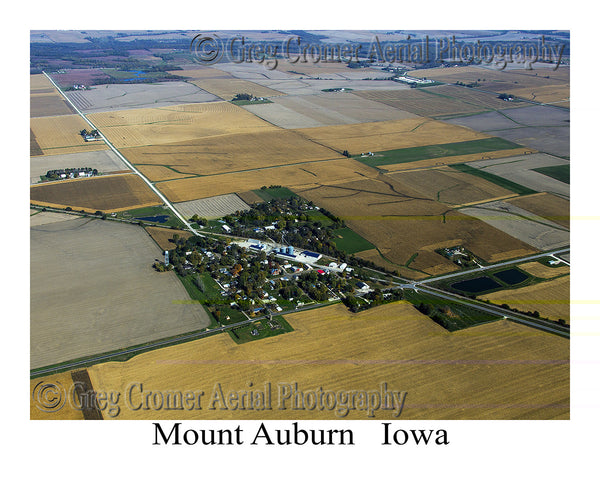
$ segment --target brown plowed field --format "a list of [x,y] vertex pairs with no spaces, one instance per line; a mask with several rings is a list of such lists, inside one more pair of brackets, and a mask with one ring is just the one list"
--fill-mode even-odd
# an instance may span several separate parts
[[54,206],[60,208],[70,207],[75,210],[83,209],[92,213],[98,210],[105,212],[113,212],[146,206],[157,205],[162,203],[158,196],[149,188],[139,176],[131,174],[117,175],[51,182],[30,187],[30,198],[32,203],[40,205]]
[[449,270],[451,265],[440,255],[430,253],[435,249],[443,246],[462,245],[486,261],[496,261],[536,252],[532,247],[479,220],[452,210],[447,206],[429,198],[410,187],[409,182],[401,184],[383,175],[375,179],[368,179],[347,183],[314,188],[296,189],[299,194],[346,220],[349,227],[378,247],[386,259],[399,266],[407,264],[413,254],[419,253],[409,266],[430,274],[434,274]]

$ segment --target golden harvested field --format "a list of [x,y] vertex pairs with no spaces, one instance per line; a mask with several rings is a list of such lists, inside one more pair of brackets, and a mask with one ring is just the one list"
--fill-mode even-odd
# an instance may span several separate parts
[[253,133],[276,130],[274,126],[260,119],[243,109],[227,102],[210,102],[212,103],[188,104],[157,108],[133,109],[102,113],[97,113],[89,115],[90,120],[96,125],[117,148],[152,145],[169,144],[234,133]]
[[41,74],[30,75],[30,94],[41,93],[45,93],[56,92],[55,88],[45,75]]
[[525,271],[531,275],[544,279],[553,278],[560,275],[568,274],[570,271],[570,267],[564,264],[561,266],[554,267],[550,267],[534,261],[525,263],[519,265],[519,268]]
[[171,250],[176,247],[175,243],[170,241],[176,233],[181,238],[186,239],[193,235],[191,233],[186,231],[180,230],[157,227],[149,226],[144,227],[148,233],[151,237],[159,246],[163,250]]
[[84,138],[78,133],[84,129],[89,129],[89,125],[78,115],[62,115],[60,116],[49,116],[30,119],[30,126],[35,138],[44,155],[49,155],[69,153],[75,153],[108,149],[107,145],[102,141],[85,142]]
[[403,186],[413,188],[427,198],[451,205],[459,205],[470,202],[482,201],[488,199],[514,195],[514,193],[484,179],[446,167],[432,169],[411,171],[387,175],[388,177],[398,182]]
[[551,103],[568,100],[570,95],[570,68],[562,66],[555,70],[545,68],[529,70],[521,69],[514,69],[501,71],[474,67],[461,67],[426,69],[411,73],[416,77],[433,79],[448,83],[455,83],[459,81],[466,83],[478,82],[479,88],[499,93],[509,93],[518,97],[545,103]]
[[537,284],[516,289],[500,291],[479,297],[485,300],[488,300],[496,304],[508,304],[511,308],[515,308],[522,311],[538,311],[542,317],[548,318],[552,320],[557,320],[561,318],[569,322],[570,316],[570,274],[562,277]]
[[401,120],[389,121],[299,129],[295,131],[312,140],[340,151],[348,150],[352,156],[364,152],[376,152],[411,147],[467,141],[485,138],[489,138],[489,136],[464,127],[457,126],[425,118],[413,118]]
[[[83,412],[72,407],[76,406],[70,400],[69,392],[73,389],[74,383],[70,372],[64,372],[46,377],[33,379],[30,380],[30,420],[84,420]],[[46,390],[47,395],[44,395],[44,386],[51,384],[54,386]]]
[[161,204],[161,200],[146,184],[139,176],[132,174],[104,176],[81,179],[67,180],[35,185],[30,187],[30,201],[35,204],[63,208],[70,207],[75,210],[84,210],[92,213],[99,210],[105,212],[115,212],[129,209]]
[[414,254],[419,254],[408,266],[428,274],[437,274],[457,268],[440,255],[433,253],[435,249],[443,246],[462,245],[486,261],[497,261],[537,252],[530,246],[479,220],[458,212],[439,202],[426,197],[406,183],[399,183],[385,174],[375,179],[368,179],[329,186],[323,186],[294,190],[301,195],[344,219],[349,227],[378,247],[385,258],[398,266],[405,265]]
[[213,94],[227,101],[232,100],[236,94],[243,93],[251,94],[256,97],[269,97],[283,95],[285,94],[265,86],[247,80],[239,79],[231,76],[227,78],[205,78],[191,81],[189,82],[204,90]]
[[376,171],[359,162],[348,159],[302,163],[294,165],[251,170],[244,172],[228,173],[177,180],[159,183],[157,186],[168,199],[174,202],[179,202],[237,192],[241,190],[251,190],[258,189],[264,185],[281,185],[286,187],[312,185],[319,183],[335,184],[377,175]]
[[518,197],[509,201],[509,203],[533,213],[565,227],[570,228],[570,202],[564,198],[548,193],[542,193]]
[[[170,167],[181,174],[210,175],[240,171],[245,171],[303,162],[310,162],[333,159],[343,159],[343,156],[328,148],[310,141],[293,131],[278,129],[248,133],[214,136],[180,143],[122,149],[122,153],[134,164],[158,164]],[[148,177],[155,182],[161,178],[152,176]]]
[[508,91],[515,96],[529,100],[549,104],[557,104],[560,106],[569,107],[570,95],[570,85],[566,84],[567,85],[558,85],[536,86],[517,88],[513,88]]
[[[285,316],[295,330],[291,333],[237,346],[228,335],[223,334],[143,354],[123,363],[103,363],[87,369],[95,391],[119,391],[123,400],[117,419],[230,419],[339,419],[334,409],[291,410],[289,402],[280,410],[278,385],[297,383],[299,390],[306,392],[322,387],[323,391],[379,390],[385,381],[389,390],[408,392],[401,419],[542,419],[569,418],[569,341],[562,338],[503,320],[453,333],[447,332],[408,304],[401,302],[378,307],[358,314],[351,314],[341,304]],[[141,384],[145,392],[194,391],[200,396],[200,409],[189,410],[145,409],[134,410],[125,400],[128,391],[133,391],[132,406],[139,402],[139,389],[131,390],[131,381]],[[216,384],[224,391],[248,391],[250,381],[255,386],[251,391],[259,391],[268,382],[272,388],[272,410],[221,409],[221,404],[210,405]],[[368,419],[366,411],[350,410],[345,419]],[[374,420],[393,419],[393,411],[374,411]]]

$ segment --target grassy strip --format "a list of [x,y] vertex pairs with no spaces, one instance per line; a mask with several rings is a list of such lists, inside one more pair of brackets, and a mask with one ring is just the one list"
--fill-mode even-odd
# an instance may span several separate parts
[[373,244],[348,227],[344,227],[344,228],[333,230],[334,236],[332,240],[337,249],[349,254],[352,254],[366,250],[374,249],[375,247]]
[[418,147],[414,147],[378,152],[376,156],[360,157],[353,157],[357,160],[371,167],[401,163],[406,163],[435,158],[473,154],[494,151],[519,148],[521,145],[496,137],[491,138],[436,145],[430,145]]
[[557,180],[566,184],[570,184],[570,165],[558,165],[554,166],[550,166],[537,168],[532,169],[535,171],[542,174]]
[[460,172],[467,173],[484,179],[520,195],[527,195],[537,193],[536,191],[501,177],[470,166],[465,164],[451,164],[450,167]]

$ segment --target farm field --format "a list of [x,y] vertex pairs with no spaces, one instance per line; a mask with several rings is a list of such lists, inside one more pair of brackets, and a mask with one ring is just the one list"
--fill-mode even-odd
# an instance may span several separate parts
[[121,172],[129,169],[121,159],[111,150],[97,150],[99,151],[64,154],[54,155],[50,155],[39,157],[30,157],[30,178],[32,184],[40,182],[40,176],[45,175],[48,170],[81,167],[95,168],[101,173]]
[[67,115],[75,113],[68,103],[56,92],[52,93],[32,93],[30,96],[30,118],[39,117],[54,116],[63,115]]
[[263,202],[266,201],[255,192],[251,190],[243,192],[238,192],[236,193],[238,197],[247,204],[250,205]]
[[[78,115],[62,115],[58,116],[49,116],[30,119],[30,127],[36,142],[43,155],[49,155],[84,152],[109,149],[103,141],[98,141],[86,142],[80,134],[81,130],[89,128],[89,125]],[[32,148],[31,155],[37,154]]]
[[378,152],[411,147],[424,146],[454,142],[468,141],[489,138],[489,136],[472,130],[429,119],[419,117],[409,119],[390,121],[300,129],[296,131],[308,138],[321,144],[326,145],[340,152],[348,150],[351,155],[358,155],[363,152]]
[[381,103],[422,116],[427,116],[435,118],[456,115],[472,114],[492,109],[505,108],[507,102],[498,99],[496,95],[475,91],[460,87],[452,86],[438,86],[419,89],[399,90],[371,90],[353,92],[354,94],[363,98]]
[[483,67],[467,66],[463,67],[425,69],[411,72],[412,75],[418,78],[427,78],[451,84],[460,81],[467,84],[477,82],[479,89],[488,90],[498,93],[509,93],[521,98],[546,103],[568,102],[569,98],[570,67],[562,66],[555,70],[534,68],[533,70],[519,69],[508,69],[501,71]]
[[365,164],[377,168],[389,165],[397,166],[397,164],[418,162],[424,160],[436,159],[439,162],[441,158],[446,163],[451,162],[453,157],[458,157],[463,158],[466,156],[475,155],[480,158],[484,158],[488,153],[499,151],[509,151],[520,150],[521,146],[496,137],[495,137],[467,141],[430,145],[418,146],[378,152],[373,155],[362,155],[356,158]]
[[96,219],[78,218],[39,226],[31,228],[31,369],[138,344],[206,327],[209,323],[208,316],[200,305],[173,304],[173,300],[189,299],[187,293],[173,272],[155,273],[151,266],[155,257],[160,257],[161,251],[143,229],[137,226]]
[[[493,322],[450,334],[403,301],[353,315],[340,305],[284,316],[295,330],[281,336],[237,346],[228,335],[219,335],[140,355],[124,363],[104,363],[88,369],[92,383],[97,390],[125,392],[131,380],[142,383],[146,391],[205,391],[204,400],[210,399],[217,382],[226,391],[247,390],[248,378],[260,389],[268,381],[274,389],[273,410],[236,410],[210,409],[205,402],[201,410],[173,411],[123,408],[117,419],[246,419],[338,419],[334,411],[277,409],[277,384],[295,382],[304,391],[317,389],[339,391],[379,389],[382,382],[387,382],[389,389],[409,391],[400,419],[498,419],[569,418],[569,343],[564,339],[504,321]],[[345,419],[367,419],[365,412],[352,410]],[[376,411],[375,419],[393,419],[391,411]]]
[[536,171],[550,177],[560,181],[564,183],[570,184],[570,165],[556,165],[558,166],[542,167],[535,170]]
[[145,229],[153,240],[157,243],[161,250],[162,251],[174,249],[176,247],[175,243],[171,242],[173,235],[177,234],[181,238],[186,239],[193,235],[190,232],[181,230],[166,228],[150,226],[146,226]]
[[[344,219],[350,228],[376,246],[383,257],[397,266],[407,266],[424,274],[434,275],[456,269],[456,265],[433,251],[443,246],[462,245],[486,261],[496,261],[536,252],[533,248],[477,219],[452,210],[442,203],[424,196],[407,184],[403,184],[385,176],[381,176],[376,179],[368,179],[329,186],[308,187],[295,189],[298,194]],[[372,259],[373,252],[367,251],[368,259]]]
[[226,101],[230,101],[239,93],[246,93],[258,97],[270,97],[284,94],[276,90],[251,81],[236,78],[223,71],[218,78],[210,77],[198,78],[188,82]]
[[529,106],[464,117],[449,119],[448,123],[465,126],[521,144],[537,150],[564,157],[568,157],[570,153],[570,114],[568,110],[547,106]]
[[122,174],[52,182],[36,185],[30,187],[30,201],[35,204],[61,208],[70,207],[75,210],[83,210],[93,213],[98,210],[105,212],[114,212],[146,206],[161,204],[159,197],[149,188],[139,176],[131,174]]
[[180,202],[237,192],[241,190],[256,190],[265,185],[300,186],[319,183],[332,184],[376,176],[376,171],[360,163],[350,159],[335,160],[301,163],[294,165],[255,169],[243,172],[225,173],[218,175],[203,176],[159,183],[157,186],[168,199],[174,202]]
[[548,193],[543,193],[538,195],[524,196],[507,200],[507,202],[513,205],[524,209],[534,214],[549,220],[567,228],[570,228],[570,202],[564,198]]
[[178,203],[175,206],[182,215],[187,218],[197,215],[201,218],[211,219],[220,218],[238,211],[245,211],[250,209],[249,205],[244,202],[237,194],[227,194],[219,196],[200,199],[186,202]]
[[264,105],[250,105],[245,108],[264,119],[283,128],[303,128],[333,125],[398,120],[416,117],[411,113],[384,105],[343,92],[321,92],[320,94],[306,95],[283,96],[272,98],[273,103]]
[[39,117],[65,115],[76,113],[73,110],[54,87],[50,81],[42,74],[30,75],[30,118]]
[[533,170],[542,167],[562,165],[570,165],[569,161],[550,155],[543,153],[533,153],[535,154],[521,155],[500,159],[494,159],[470,162],[468,166],[480,169],[485,172],[502,177],[528,188],[540,192],[549,192],[565,198],[570,198],[570,189],[569,185],[537,172]]
[[407,90],[410,88],[406,85],[402,85],[397,82],[390,80],[364,80],[364,72],[356,72],[362,74],[361,78],[339,78],[339,74],[332,79],[319,79],[289,76],[288,78],[278,79],[256,78],[255,82],[288,95],[308,95],[321,94],[323,90],[335,88],[344,88],[356,90]]
[[38,210],[32,209],[32,213],[30,216],[30,225],[31,227],[44,225],[53,223],[60,222],[67,220],[71,220],[75,218],[73,215],[67,213],[49,212],[48,211],[44,212]]
[[503,201],[495,201],[459,209],[461,213],[477,218],[502,231],[530,245],[538,250],[549,250],[569,245],[570,237],[568,230],[548,220],[533,214],[528,211]]
[[427,198],[451,205],[458,205],[514,195],[511,191],[478,177],[454,170],[448,167],[439,167],[428,169],[411,171],[399,173],[389,174],[388,177],[407,187],[413,188]]
[[292,164],[344,158],[338,153],[327,147],[311,142],[295,131],[278,129],[266,129],[250,133],[227,134],[170,144],[162,144],[122,149],[122,154],[135,165],[167,167],[170,171],[144,170],[152,181],[168,180],[183,175],[206,175],[210,176],[232,172],[241,172]]
[[241,108],[227,102],[209,102],[210,103],[176,105],[168,107],[121,110],[103,113],[96,113],[89,115],[90,120],[96,125],[117,148],[167,144],[186,142],[208,137],[221,136],[226,134],[257,133],[261,131],[272,131],[276,128]]
[[552,267],[547,266],[542,264],[538,262],[528,262],[519,265],[519,268],[530,274],[539,278],[548,279],[567,274],[570,272],[570,267],[566,265],[562,264],[562,266]]
[[510,290],[499,291],[480,297],[491,302],[497,304],[508,304],[511,308],[515,308],[521,311],[538,311],[542,317],[548,318],[552,320],[565,319],[569,324],[570,316],[570,276],[568,275],[526,287]]
[[203,90],[190,83],[176,81],[148,84],[117,84],[95,85],[89,90],[70,91],[65,93],[81,111],[85,113],[105,112],[115,110],[138,108],[153,108],[190,103],[196,103],[220,101],[218,97]]

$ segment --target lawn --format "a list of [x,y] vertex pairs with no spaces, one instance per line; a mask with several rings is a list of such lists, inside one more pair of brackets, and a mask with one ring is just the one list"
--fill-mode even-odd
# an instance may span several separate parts
[[444,144],[405,148],[378,152],[373,156],[364,157],[358,156],[353,158],[369,166],[374,167],[393,164],[414,162],[421,160],[479,153],[519,148],[521,146],[515,143],[496,137],[482,139]]
[[[230,330],[229,333],[232,338],[237,344],[241,344],[260,339],[271,337],[293,331],[293,329],[289,323],[281,316],[274,316],[270,322],[268,319],[261,319],[244,326]],[[275,328],[270,327],[272,324]],[[256,333],[253,336],[252,332]]]
[[252,191],[260,196],[263,200],[267,202],[276,199],[285,199],[293,197],[297,195],[285,187],[269,187],[255,190]]
[[349,254],[360,252],[366,250],[375,249],[374,245],[352,230],[345,226],[344,228],[333,230],[334,236],[332,240],[338,249]]

